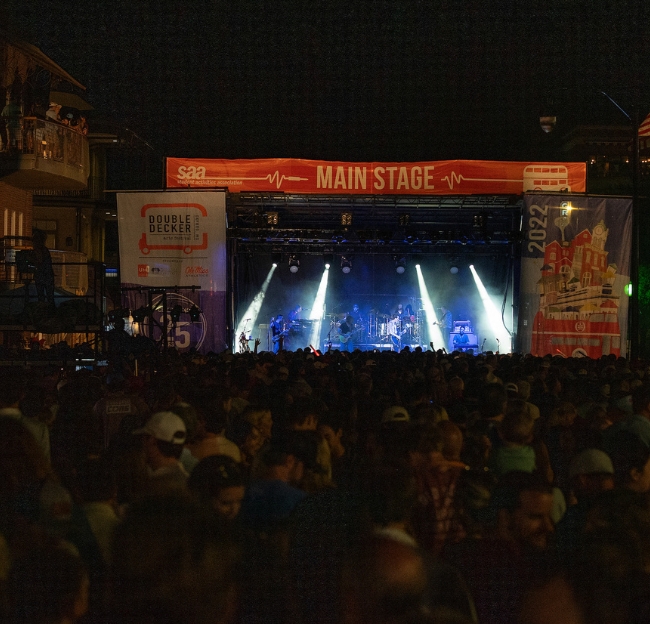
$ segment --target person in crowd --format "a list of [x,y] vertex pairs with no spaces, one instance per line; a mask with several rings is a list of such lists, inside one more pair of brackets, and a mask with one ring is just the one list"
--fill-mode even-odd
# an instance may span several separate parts
[[630,432],[650,448],[650,387],[646,386],[642,386],[633,393],[632,402],[633,414],[626,417],[609,428],[604,434],[605,441],[615,435],[621,430]]
[[250,421],[245,420],[241,417],[236,417],[228,428],[226,434],[228,439],[232,441],[238,448],[240,452],[241,462],[242,467],[246,474],[250,474],[258,454],[264,445],[264,441],[260,432]]
[[21,423],[33,436],[35,440],[39,445],[48,463],[51,461],[51,454],[50,433],[47,425],[43,422],[35,418],[24,416],[20,409],[20,402],[24,395],[25,391],[25,383],[23,373],[15,370],[10,370],[0,375],[0,417],[7,417],[15,419]]
[[35,267],[34,275],[34,279],[38,300],[40,302],[46,302],[51,309],[55,309],[55,300],[54,296],[55,286],[55,279],[51,256],[49,249],[45,246],[46,238],[46,234],[41,230],[33,230],[32,235],[32,242],[33,248],[29,251],[30,262]]
[[563,518],[556,524],[556,541],[560,555],[566,558],[572,557],[580,544],[580,540],[585,528],[588,513],[599,495],[614,488],[614,468],[610,457],[602,450],[591,448],[580,452],[573,457],[569,464],[569,483],[572,497],[571,504]]
[[259,432],[262,439],[262,444],[266,443],[271,437],[273,421],[271,410],[265,407],[253,406],[248,406],[241,415],[242,419],[247,421],[255,427]]
[[62,121],[59,114],[61,110],[62,106],[54,102],[50,102],[50,105],[48,109],[45,114],[47,120],[59,122]]
[[46,546],[32,550],[15,562],[10,573],[8,583],[9,605],[9,614],[8,621],[14,624],[73,624],[81,620],[88,610],[89,602],[89,578],[84,565],[80,558],[65,548],[54,546]]
[[192,455],[199,461],[213,455],[224,455],[229,457],[238,464],[242,461],[241,451],[237,445],[226,437],[226,429],[228,425],[228,413],[220,405],[205,406],[199,413],[198,430],[194,439],[188,441],[187,445]]
[[[22,150],[22,109],[16,97],[10,99],[0,113],[0,117],[4,121],[6,130],[6,150],[16,152]],[[2,142],[0,139],[0,149]]]
[[263,463],[267,472],[260,478],[251,482],[247,490],[242,504],[241,519],[244,524],[262,531],[269,530],[286,521],[296,506],[307,494],[296,486],[302,481],[305,463],[316,464],[316,448],[310,449],[303,444],[298,434],[289,431],[286,435],[276,436],[264,454]]
[[462,446],[462,432],[457,426],[447,420],[434,425],[422,425],[415,429],[415,448],[410,454],[410,462],[413,469],[418,493],[417,503],[413,508],[412,523],[414,532],[420,546],[438,557],[446,544],[454,544],[465,538],[467,534],[463,521],[462,503],[457,494],[466,465],[459,459]]
[[614,466],[614,478],[616,486],[638,493],[645,493],[650,492],[650,449],[632,433],[627,431],[619,431],[607,441],[606,448]]
[[181,418],[172,412],[155,412],[147,421],[144,426],[133,431],[133,435],[142,436],[142,442],[150,479],[149,488],[152,493],[159,493],[185,491],[188,474],[179,461],[183,450],[186,437],[186,429],[185,424]]
[[[448,621],[436,610],[448,596],[469,622],[539,622],[547,602],[587,621],[625,624],[649,620],[646,570],[650,568],[650,451],[643,441],[650,376],[643,361],[630,365],[608,356],[598,360],[428,351],[366,353],[285,351],[280,354],[181,354],[171,350],[138,367],[147,374],[133,377],[127,360],[124,378],[147,404],[121,416],[106,453],[102,420],[94,411],[114,370],[30,373],[29,398],[36,397],[38,387],[54,393],[56,419],[42,413],[41,401],[25,402],[24,371],[3,370],[0,392],[6,410],[18,409],[0,420],[0,586],[30,551],[52,545],[75,545],[88,571],[91,622],[95,605],[104,605],[103,621],[230,621],[283,622]],[[576,409],[574,445],[556,444],[557,466],[566,466],[565,488],[570,507],[554,532],[553,470],[539,458],[540,441],[566,402]],[[208,452],[189,479],[179,468],[178,452],[200,448],[212,431],[218,438],[225,428],[246,458],[242,465]],[[489,470],[507,447],[506,439],[532,420],[534,439],[514,448],[533,447],[534,472]],[[599,403],[598,388],[610,384],[612,400],[598,423],[597,436],[582,435],[589,412]],[[30,416],[51,430],[51,467],[26,420]],[[318,452],[326,447],[335,478],[326,484],[306,477],[327,470]],[[633,390],[633,415],[615,402],[627,396]],[[192,502],[187,489],[197,481],[202,503]],[[99,573],[101,565],[112,577],[110,597]],[[418,586],[420,558],[424,563],[425,592]],[[148,415],[177,410],[157,424]],[[247,461],[253,469],[250,488],[238,478],[248,475]],[[230,533],[234,530],[242,550],[233,552]],[[559,547],[560,567],[554,563],[554,542]],[[164,494],[181,493],[172,505]],[[415,478],[415,507],[413,503],[410,475]],[[522,392],[528,382],[533,388],[528,399]],[[550,398],[548,383],[559,379]],[[478,618],[466,607],[475,601]],[[242,596],[237,615],[237,589]]]
[[502,479],[492,496],[490,504],[492,519],[484,539],[468,539],[446,549],[443,556],[460,570],[475,601],[479,621],[483,624],[505,624],[516,622],[521,601],[528,583],[546,562],[544,555],[549,548],[554,528],[551,518],[553,496],[551,487],[535,474],[511,472]]
[[111,543],[114,531],[119,524],[120,520],[117,514],[117,486],[115,477],[106,458],[89,458],[80,468],[78,475],[78,492],[83,512],[98,546],[104,563],[107,567],[111,562]]
[[493,473],[498,478],[511,471],[529,472],[534,472],[536,463],[534,450],[530,445],[533,438],[534,421],[528,412],[523,401],[517,399],[509,401],[504,417],[498,428],[502,443],[491,451],[490,462]]
[[234,621],[237,611],[236,573],[237,551],[224,519],[184,497],[167,496],[143,499],[131,505],[125,518],[116,531],[113,546],[111,578],[112,593],[109,603],[109,621],[149,624],[177,624],[181,622],[191,622],[195,624],[228,624]]
[[212,455],[201,460],[192,472],[188,481],[188,488],[201,503],[210,505],[216,513],[229,521],[235,521],[240,511],[245,492],[246,481],[239,465],[228,456],[220,455]]

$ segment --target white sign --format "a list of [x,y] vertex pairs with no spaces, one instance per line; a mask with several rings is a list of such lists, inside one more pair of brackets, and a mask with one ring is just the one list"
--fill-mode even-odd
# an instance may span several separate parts
[[198,286],[207,291],[226,291],[226,220],[224,191],[204,192],[191,192],[119,193],[117,197],[120,252],[121,282],[153,287],[160,286]]

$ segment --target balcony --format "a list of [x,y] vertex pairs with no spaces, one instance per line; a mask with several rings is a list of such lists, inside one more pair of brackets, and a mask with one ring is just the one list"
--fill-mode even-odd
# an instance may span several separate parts
[[[54,274],[54,294],[55,310],[50,310],[45,302],[39,302],[34,277],[34,270],[23,253],[29,250],[27,239],[20,237],[0,237],[0,365],[3,358],[3,348],[14,343],[19,338],[35,332],[46,335],[46,341],[49,345],[65,339],[71,345],[88,341],[90,334],[96,335],[103,332],[103,314],[105,294],[104,285],[105,266],[101,263],[88,261],[83,253],[50,250]],[[13,332],[16,336],[11,338]]]
[[79,190],[86,189],[89,172],[89,150],[87,137],[79,132],[62,124],[32,117],[21,117],[22,130],[19,136],[18,144],[5,151],[0,151],[0,180],[13,186],[27,190],[47,189],[58,190]]

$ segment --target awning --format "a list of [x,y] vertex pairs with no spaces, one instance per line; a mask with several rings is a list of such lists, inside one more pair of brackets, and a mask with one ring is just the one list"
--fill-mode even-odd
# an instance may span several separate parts
[[61,91],[50,91],[49,102],[55,102],[63,106],[74,108],[81,111],[88,110],[93,110],[93,107],[82,98],[74,93]]
[[[35,46],[19,39],[0,28],[0,40],[4,39],[7,43],[9,48],[13,48],[17,53],[22,55],[23,59],[29,59],[34,64],[42,67],[57,76],[67,81],[80,89],[85,90],[85,87],[39,49]],[[19,59],[13,58],[12,62],[7,62],[5,82],[13,80],[15,66]],[[11,56],[11,50],[7,49],[10,56]]]

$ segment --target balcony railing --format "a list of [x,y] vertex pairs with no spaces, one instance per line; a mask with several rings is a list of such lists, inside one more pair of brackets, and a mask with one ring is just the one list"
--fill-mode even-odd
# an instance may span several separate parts
[[23,154],[34,154],[40,158],[52,160],[83,169],[83,153],[84,135],[74,129],[58,123],[40,119],[25,117],[23,121]]
[[48,323],[39,323],[45,320],[39,317],[38,294],[35,284],[35,272],[28,259],[30,256],[20,255],[32,248],[28,238],[15,236],[0,238],[0,329],[15,328],[37,324],[42,328],[37,330],[47,332],[45,327],[57,329],[61,325],[69,328],[65,331],[73,331],[70,327],[83,326],[87,329],[93,325],[95,332],[101,324],[104,307],[104,286],[105,264],[89,261],[83,253],[50,250],[54,275],[54,300],[56,308],[55,320],[49,319]]
[[17,185],[29,188],[86,188],[89,169],[89,157],[87,137],[71,127],[58,123],[33,117],[21,117],[21,130],[0,155],[0,176],[14,178]]

